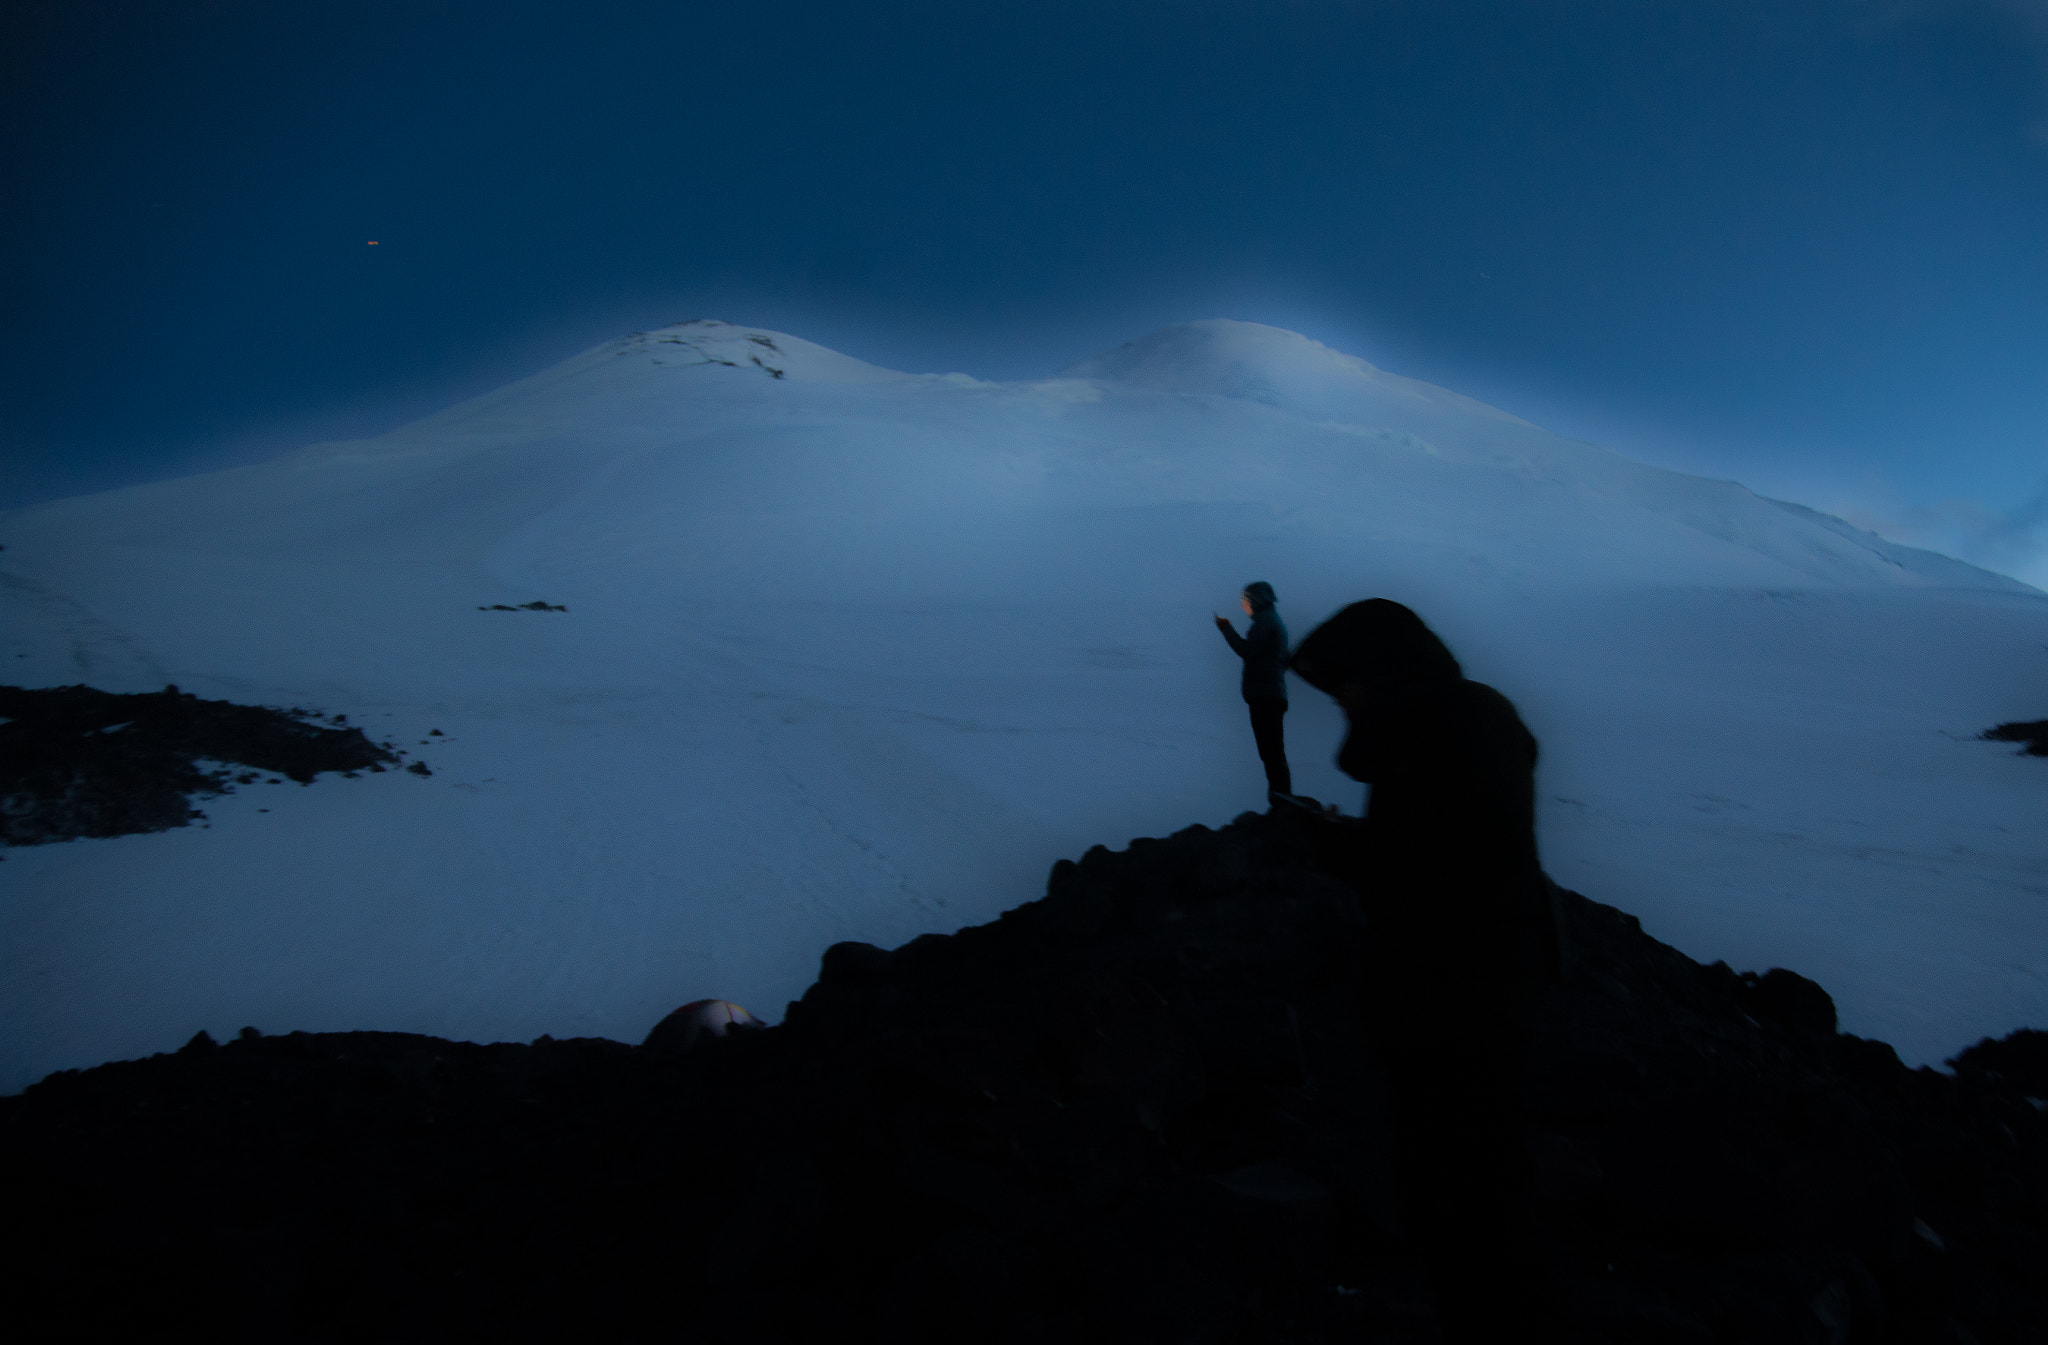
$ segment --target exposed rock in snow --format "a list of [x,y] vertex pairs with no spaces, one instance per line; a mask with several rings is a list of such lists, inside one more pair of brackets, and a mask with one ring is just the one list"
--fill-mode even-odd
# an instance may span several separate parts
[[80,686],[35,690],[0,685],[0,845],[34,845],[54,841],[161,831],[204,817],[188,801],[232,793],[236,783],[251,784],[272,772],[305,785],[322,772],[381,772],[399,756],[369,741],[360,729],[311,723],[311,714],[200,699],[172,685],[155,694],[115,695]]
[[702,318],[624,337],[610,348],[615,356],[644,359],[656,366],[701,367],[757,372],[770,378],[829,383],[888,382],[909,376],[868,364],[789,334],[739,326],[717,320]]
[[2024,754],[2036,756],[2048,756],[2048,720],[2026,722],[2020,721],[2003,723],[1988,730],[1982,735],[1987,740],[2023,743]]

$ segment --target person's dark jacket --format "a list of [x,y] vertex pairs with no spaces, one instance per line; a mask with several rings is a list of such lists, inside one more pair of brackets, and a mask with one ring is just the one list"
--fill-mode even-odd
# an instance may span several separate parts
[[1241,637],[1225,623],[1220,627],[1230,647],[1242,658],[1241,693],[1245,702],[1268,701],[1287,702],[1287,692],[1284,676],[1288,661],[1288,636],[1273,604],[1255,608],[1247,633]]
[[1534,775],[1538,746],[1511,703],[1494,688],[1468,680],[1445,646],[1411,610],[1385,599],[1348,606],[1305,639],[1292,660],[1295,673],[1343,702],[1350,730],[1337,758],[1341,770],[1372,788],[1351,867],[1374,917],[1370,975],[1379,1018],[1392,1039],[1410,1043],[1497,1026],[1530,992],[1561,975],[1562,950],[1552,886],[1541,869],[1534,832]]

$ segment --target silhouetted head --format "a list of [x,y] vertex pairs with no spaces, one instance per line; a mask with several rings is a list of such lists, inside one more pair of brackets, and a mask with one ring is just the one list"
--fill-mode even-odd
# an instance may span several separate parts
[[1291,656],[1290,668],[1308,683],[1346,703],[1359,695],[1397,687],[1437,681],[1454,681],[1462,677],[1462,669],[1441,640],[1409,608],[1387,599],[1371,599],[1347,606],[1305,637]]
[[1255,581],[1246,585],[1242,592],[1242,596],[1249,612],[1254,614],[1275,606],[1277,601],[1274,590],[1270,584],[1264,581]]

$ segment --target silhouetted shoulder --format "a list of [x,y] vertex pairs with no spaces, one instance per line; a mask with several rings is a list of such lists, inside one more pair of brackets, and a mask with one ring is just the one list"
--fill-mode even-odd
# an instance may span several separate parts
[[1470,680],[1462,680],[1457,693],[1465,719],[1475,727],[1480,727],[1497,736],[1501,744],[1525,750],[1532,764],[1538,755],[1537,741],[1522,720],[1514,704],[1504,695],[1490,685]]

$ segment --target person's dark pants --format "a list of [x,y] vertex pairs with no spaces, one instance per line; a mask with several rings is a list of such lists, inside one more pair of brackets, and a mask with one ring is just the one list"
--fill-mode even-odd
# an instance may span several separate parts
[[1291,794],[1291,774],[1285,755],[1283,718],[1289,705],[1286,700],[1255,700],[1247,703],[1258,752],[1265,770],[1270,791]]

